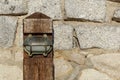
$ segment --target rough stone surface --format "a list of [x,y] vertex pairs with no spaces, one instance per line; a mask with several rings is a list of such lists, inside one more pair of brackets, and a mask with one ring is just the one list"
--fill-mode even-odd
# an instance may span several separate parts
[[114,20],[119,21],[120,21],[120,8],[116,10],[114,14]]
[[27,1],[25,0],[0,0],[0,14],[23,14],[27,13]]
[[18,66],[14,66],[2,65],[0,63],[0,80],[23,80],[23,74],[22,70],[17,67]]
[[72,18],[77,18],[78,20],[78,18],[87,20],[98,21],[103,22],[105,18],[106,10],[106,0],[65,0],[65,8],[67,17]]
[[5,49],[1,48],[3,49],[0,49],[0,64],[9,65],[15,64],[14,63],[14,53],[13,55],[12,50]]
[[72,44],[73,40],[72,42],[72,36],[73,28],[71,26],[63,24],[57,24],[59,25],[54,25],[54,48],[57,49],[71,49],[72,48]]
[[35,12],[40,12],[45,14],[49,16],[54,19],[61,19],[62,18],[61,9],[61,5],[60,7],[61,0],[33,0],[35,1],[31,0],[29,2],[29,6],[28,4],[29,8],[29,14],[31,14]]
[[76,28],[77,34],[79,41],[81,49],[82,48],[91,48],[95,47],[107,49],[120,49],[120,26],[118,25],[78,25],[80,26]]
[[58,54],[60,54],[67,60],[74,62],[78,64],[84,64],[85,62],[85,56],[83,55],[79,52],[80,50],[79,51],[76,47],[76,49],[66,50],[58,51]]
[[[55,49],[54,56],[54,75],[55,80],[120,80],[120,23],[118,22],[120,19],[120,13],[119,9],[120,5],[120,0],[0,0],[0,80],[23,80],[23,72],[24,74],[23,67],[23,57],[24,59],[23,50],[23,19],[27,16],[33,13],[38,12],[45,14],[49,16],[53,19],[54,37],[54,51]],[[105,22],[103,23],[97,23],[99,22]],[[22,17],[23,14],[27,14],[23,16]],[[112,20],[116,20],[117,21],[112,21]],[[83,21],[85,22],[81,22],[81,20]],[[115,1],[117,2],[112,2]]]
[[80,71],[80,66],[76,66],[74,69],[74,70],[67,80],[75,80],[75,79],[79,73]]
[[55,76],[56,78],[64,76],[70,74],[73,69],[72,65],[62,57],[59,57],[54,59],[55,71]]
[[114,80],[112,79],[104,73],[102,73],[96,70],[92,69],[87,69],[83,70],[78,80]]
[[119,76],[120,72],[120,66],[119,68],[120,64],[120,54],[116,54],[118,53],[114,54],[104,54],[92,57],[90,59],[94,67],[100,71],[101,71],[109,75],[117,80],[120,80],[120,74]]
[[0,20],[0,47],[7,48],[12,46],[13,44],[14,39],[15,35],[15,33],[17,25],[17,18],[15,17],[4,17],[6,16],[2,17],[1,15]]
[[11,56],[11,51],[9,50],[0,50],[0,62],[4,60],[8,60],[11,59],[12,55]]
[[14,43],[16,46],[23,47],[23,18],[18,20],[18,24],[16,32],[15,42]]
[[20,48],[14,52],[15,56],[15,61],[19,61],[22,62],[23,60],[23,53],[22,55],[23,51],[23,48]]

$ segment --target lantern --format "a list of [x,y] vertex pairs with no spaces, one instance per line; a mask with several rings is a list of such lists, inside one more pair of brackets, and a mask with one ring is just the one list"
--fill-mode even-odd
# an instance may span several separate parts
[[24,37],[25,35],[24,40],[24,48],[25,52],[30,56],[43,54],[41,55],[46,56],[50,53],[51,50],[52,52],[53,44],[53,35],[52,24],[52,20],[47,16],[43,14],[39,13],[34,13],[33,15],[29,16],[25,19],[24,20]]

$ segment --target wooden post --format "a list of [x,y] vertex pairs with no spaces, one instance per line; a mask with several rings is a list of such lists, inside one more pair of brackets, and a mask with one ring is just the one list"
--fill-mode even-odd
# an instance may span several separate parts
[[[47,55],[49,56],[45,57],[42,55],[34,55],[33,57],[29,57],[28,55],[24,50],[24,62],[23,60],[24,66],[23,65],[24,74],[24,80],[54,80],[54,74],[53,76],[54,71],[53,66],[53,50]],[[24,32],[23,30],[24,34],[23,32],[24,36],[24,40],[25,39],[27,35],[28,37],[28,34],[31,34],[35,36],[42,36],[43,32],[44,33],[48,34],[48,38],[49,36],[52,40],[53,38],[53,33],[52,24],[52,20],[47,16],[41,13],[35,13],[29,16],[24,19]]]

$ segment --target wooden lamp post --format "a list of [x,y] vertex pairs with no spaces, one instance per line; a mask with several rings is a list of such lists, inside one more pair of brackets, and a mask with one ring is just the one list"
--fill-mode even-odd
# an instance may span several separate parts
[[24,80],[54,80],[53,71],[54,73],[53,64],[53,35],[52,20],[47,16],[41,13],[35,13],[29,16],[24,19],[24,29],[23,33],[24,37],[24,58],[23,62],[24,64],[23,68],[24,72]]

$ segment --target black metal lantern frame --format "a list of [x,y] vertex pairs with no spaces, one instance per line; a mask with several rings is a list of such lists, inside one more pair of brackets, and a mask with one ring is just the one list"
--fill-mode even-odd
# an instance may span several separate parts
[[38,54],[43,54],[41,55],[46,56],[51,52],[53,48],[52,44],[52,40],[48,37],[47,38],[47,34],[45,34],[41,37],[35,36],[33,36],[30,34],[25,38],[24,43],[24,49],[30,57],[31,56]]

